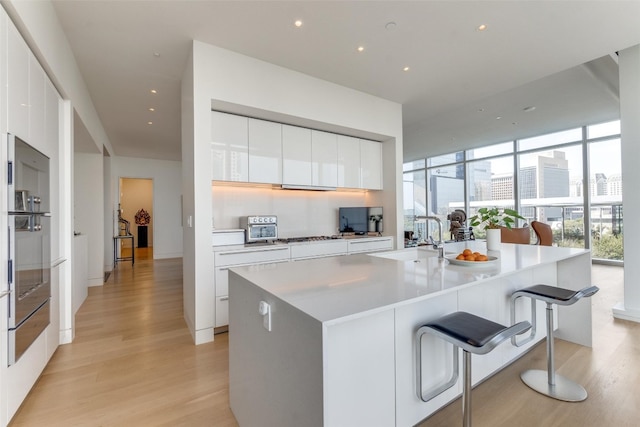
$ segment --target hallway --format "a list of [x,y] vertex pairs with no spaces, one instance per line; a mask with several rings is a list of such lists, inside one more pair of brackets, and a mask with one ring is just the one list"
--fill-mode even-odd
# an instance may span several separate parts
[[228,347],[227,334],[218,335],[215,342],[195,347],[183,318],[182,295],[182,259],[152,260],[151,248],[136,249],[136,263],[120,262],[103,287],[90,287],[88,297],[76,315],[76,335],[73,343],[59,347],[36,385],[14,418],[10,426],[61,426],[237,426],[228,406]]

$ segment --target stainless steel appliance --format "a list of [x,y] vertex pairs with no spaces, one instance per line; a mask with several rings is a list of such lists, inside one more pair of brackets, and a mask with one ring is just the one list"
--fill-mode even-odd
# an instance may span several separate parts
[[273,241],[278,239],[278,234],[277,217],[272,215],[256,215],[254,216],[249,216],[240,218],[240,228],[245,229],[245,241],[248,243],[256,242]]
[[14,364],[47,326],[50,320],[49,312],[51,265],[50,250],[49,177],[49,159],[15,135],[7,134],[8,169],[8,206],[9,240],[8,276],[9,298],[9,325],[8,361],[9,365]]

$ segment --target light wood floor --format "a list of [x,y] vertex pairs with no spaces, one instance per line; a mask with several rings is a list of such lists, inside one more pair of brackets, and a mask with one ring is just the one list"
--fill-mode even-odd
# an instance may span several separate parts
[[[11,426],[237,426],[228,404],[228,334],[219,334],[213,343],[194,346],[183,319],[182,308],[182,259],[160,260],[153,263],[149,250],[137,252],[135,268],[128,262],[120,262],[103,287],[90,288],[89,296],[76,315],[76,338],[72,344],[60,346],[38,382],[12,421]],[[578,380],[589,390],[589,398],[583,403],[566,403],[547,398],[527,388],[519,379],[519,372],[530,367],[546,369],[545,344],[540,345],[509,367],[473,390],[473,419],[475,427],[582,426],[636,426],[640,417],[640,324],[612,319],[611,307],[622,298],[623,269],[618,267],[593,266],[593,282],[602,288],[592,299],[594,307],[594,345],[591,349],[556,340],[556,368],[559,373]],[[456,426],[461,424],[461,404],[459,399],[418,425],[422,427]]]

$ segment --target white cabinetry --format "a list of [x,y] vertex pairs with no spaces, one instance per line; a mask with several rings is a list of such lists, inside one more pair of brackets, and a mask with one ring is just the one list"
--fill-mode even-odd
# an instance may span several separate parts
[[338,165],[337,135],[335,134],[287,125],[282,125],[282,138],[283,172],[282,183],[286,185],[293,185],[323,187],[337,187],[338,183],[337,169]]
[[344,255],[348,253],[348,244],[346,240],[342,239],[335,239],[337,240],[332,240],[313,242],[309,244],[292,245],[290,246],[291,254],[291,260],[296,260],[314,258],[329,256]]
[[261,264],[277,262],[287,262],[290,258],[290,252],[288,246],[283,245],[270,248],[255,249],[245,250],[247,249],[214,251],[215,320],[215,327],[220,327],[228,324],[228,269],[234,267],[246,265]]
[[382,189],[382,144],[374,141],[360,140],[360,159],[361,181],[361,188],[367,189],[380,190]]
[[360,140],[353,137],[338,135],[337,137],[338,151],[338,187],[347,188],[360,188]]
[[45,128],[45,74],[37,60],[31,52],[29,52],[29,131],[28,142],[32,145],[41,149],[46,145]]
[[249,119],[249,181],[255,183],[282,184],[282,124],[254,119]]
[[29,64],[31,54],[27,45],[11,21],[7,19],[7,113],[7,131],[18,136],[27,141],[29,140]]
[[338,148],[337,135],[331,133],[313,130],[312,135],[311,153],[312,169],[311,185],[322,187],[338,187]]
[[286,125],[282,125],[282,144],[283,170],[282,183],[289,185],[312,185],[312,131],[309,129]]
[[348,244],[348,254],[363,253],[387,250],[393,250],[393,237],[379,237],[377,238],[371,238],[351,239],[347,240]]
[[248,118],[230,114],[217,112],[213,111],[211,120],[212,124],[211,136],[212,174],[212,180],[243,182],[247,182],[249,178],[248,171],[249,164],[248,145]]

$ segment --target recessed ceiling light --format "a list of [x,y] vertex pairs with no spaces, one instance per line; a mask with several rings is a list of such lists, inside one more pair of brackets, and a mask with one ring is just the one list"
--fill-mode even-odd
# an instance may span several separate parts
[[156,109],[152,107],[148,109],[150,112],[154,112],[155,110]]
[[528,112],[535,110],[537,108],[534,106],[528,106],[524,108],[523,111]]
[[154,94],[158,93],[157,92],[157,90],[153,89],[151,89],[150,92]]
[[357,49],[358,52],[363,52],[365,50],[364,46],[359,46]]
[[154,52],[153,55],[155,57],[159,57],[162,55],[158,52]]
[[148,125],[152,125],[154,123],[152,121],[148,121],[147,123]]
[[487,29],[487,25],[486,24],[482,24],[477,27],[477,31],[483,31]]
[[397,25],[395,22],[389,22],[385,25],[385,29],[389,31],[395,30]]
[[410,67],[406,66],[403,68],[403,71],[408,72],[410,69]]
[[302,27],[303,23],[301,20],[296,20],[294,23],[295,26],[299,28]]
[[496,119],[497,120],[499,120],[503,118],[501,116],[497,116]]
[[478,108],[477,112],[478,111],[479,112],[483,112],[484,110],[484,108]]

